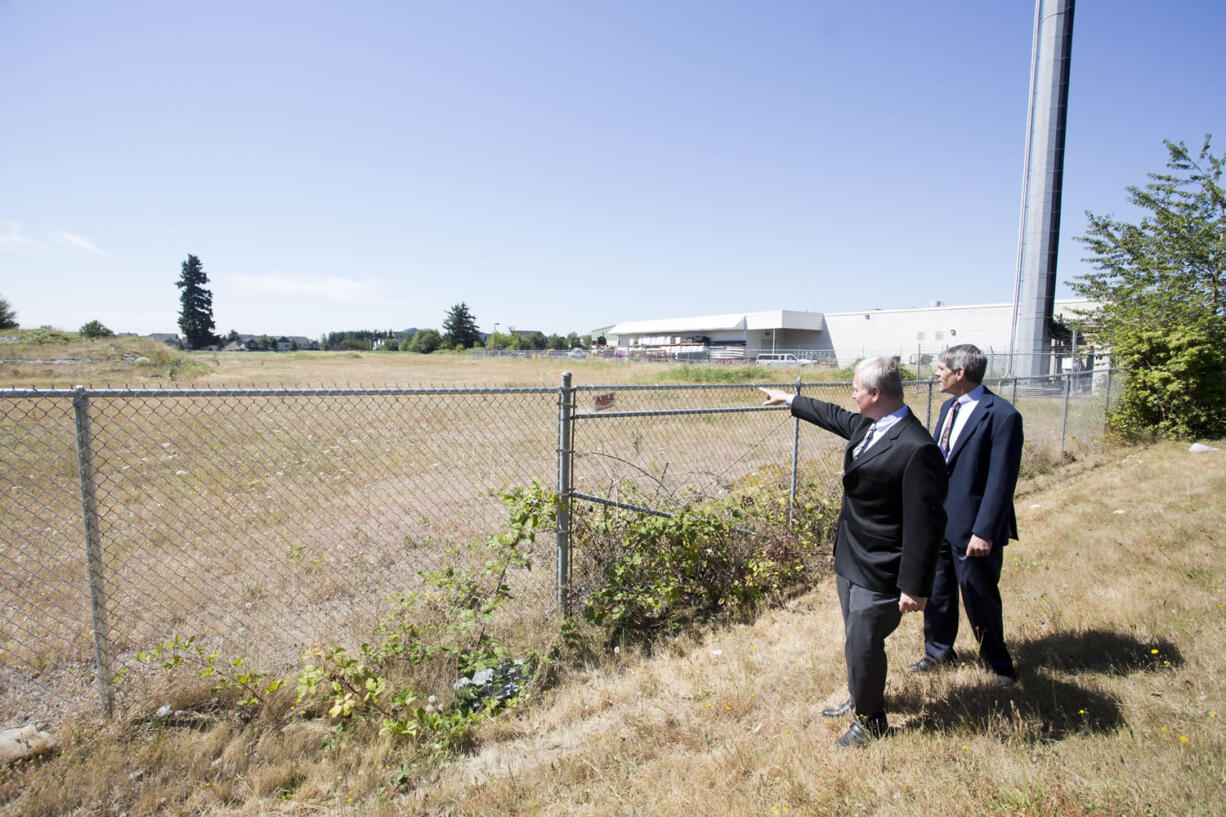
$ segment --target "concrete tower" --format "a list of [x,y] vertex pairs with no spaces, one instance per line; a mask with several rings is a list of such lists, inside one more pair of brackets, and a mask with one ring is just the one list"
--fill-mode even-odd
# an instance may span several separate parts
[[1036,0],[1036,7],[1020,227],[1012,341],[1012,374],[1021,377],[1037,376],[1049,373],[1051,346],[1049,326],[1053,314],[1061,206],[1063,164],[1074,9],[1074,0]]

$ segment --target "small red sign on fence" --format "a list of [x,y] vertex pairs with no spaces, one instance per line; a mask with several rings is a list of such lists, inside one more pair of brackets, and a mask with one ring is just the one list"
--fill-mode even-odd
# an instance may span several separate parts
[[594,399],[595,407],[595,411],[602,411],[610,409],[614,406],[615,400],[615,393],[606,393],[608,394],[596,395]]

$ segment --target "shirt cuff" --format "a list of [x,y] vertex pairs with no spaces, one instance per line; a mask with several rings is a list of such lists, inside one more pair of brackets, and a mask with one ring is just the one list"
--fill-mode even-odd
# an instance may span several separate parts
[[785,397],[785,405],[789,408],[791,408],[795,395],[790,394]]

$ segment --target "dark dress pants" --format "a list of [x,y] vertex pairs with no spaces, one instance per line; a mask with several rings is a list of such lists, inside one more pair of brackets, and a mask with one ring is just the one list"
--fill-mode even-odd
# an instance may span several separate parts
[[857,718],[871,719],[884,716],[884,695],[887,671],[885,640],[900,624],[899,595],[880,593],[858,586],[839,576],[837,586],[845,628],[845,654],[848,688]]
[[947,661],[952,654],[959,627],[959,598],[960,594],[983,663],[998,675],[1014,676],[1013,662],[1004,641],[1002,607],[998,585],[1003,563],[1003,547],[995,545],[985,557],[969,557],[943,540],[941,547],[933,589],[924,614],[925,654],[936,661]]

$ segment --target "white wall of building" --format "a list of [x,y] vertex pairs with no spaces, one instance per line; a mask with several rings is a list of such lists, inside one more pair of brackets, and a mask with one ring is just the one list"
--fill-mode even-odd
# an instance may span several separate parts
[[[935,355],[947,347],[964,343],[974,344],[990,355],[1008,355],[1013,316],[1012,302],[996,304],[862,311],[825,314],[827,340],[840,366],[847,366],[864,357],[876,355],[897,356],[906,364],[915,364],[922,355]],[[1055,301],[1055,314],[1071,316],[1074,308],[1089,306],[1086,300],[1065,299]]]

